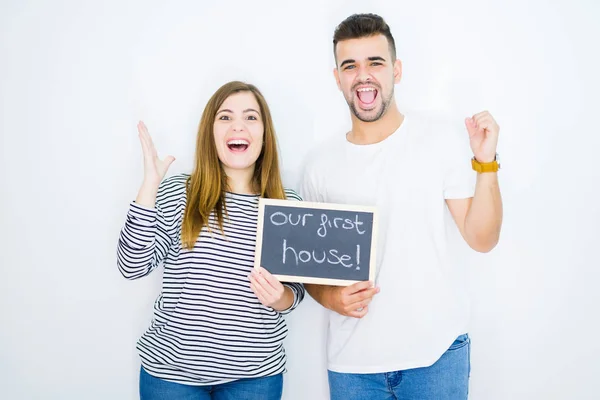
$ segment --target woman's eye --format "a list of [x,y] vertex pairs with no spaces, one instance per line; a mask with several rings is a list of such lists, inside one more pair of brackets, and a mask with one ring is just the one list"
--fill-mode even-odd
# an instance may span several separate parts
[[252,120],[256,120],[258,119],[254,116],[251,115],[247,117],[249,118],[247,119]]
[[230,119],[229,116],[224,115],[219,118],[221,120],[228,120]]

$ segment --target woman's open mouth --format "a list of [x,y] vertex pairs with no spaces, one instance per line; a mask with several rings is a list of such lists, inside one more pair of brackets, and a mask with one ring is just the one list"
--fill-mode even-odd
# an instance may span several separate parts
[[247,150],[250,144],[248,140],[242,139],[232,139],[226,142],[226,144],[230,151],[235,152],[243,152]]

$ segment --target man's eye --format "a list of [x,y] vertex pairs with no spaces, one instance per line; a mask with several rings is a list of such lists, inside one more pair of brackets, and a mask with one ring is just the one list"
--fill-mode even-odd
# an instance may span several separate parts
[[379,66],[383,64],[379,62],[375,62],[371,64],[374,66]]
[[345,70],[352,69],[354,68],[354,65],[350,65],[346,67]]

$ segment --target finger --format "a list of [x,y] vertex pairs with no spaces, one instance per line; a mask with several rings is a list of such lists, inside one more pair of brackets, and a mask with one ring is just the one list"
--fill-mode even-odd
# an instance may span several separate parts
[[476,119],[483,116],[488,115],[492,115],[486,110],[481,112],[480,112],[473,115],[473,119]]
[[497,126],[497,122],[491,114],[487,113],[480,116],[476,118],[478,124],[482,125],[493,126]]
[[465,121],[465,123],[469,136],[472,137],[477,133],[477,126],[473,118],[466,118]]
[[348,312],[348,316],[356,318],[361,318],[365,316],[368,312],[369,309],[368,306],[366,306],[360,311],[358,311],[356,310],[349,313]]
[[142,146],[143,157],[145,166],[148,167],[152,165],[154,160],[153,153],[149,146],[148,142],[143,133],[141,133],[137,136],[139,136],[140,142]]
[[277,291],[281,285],[277,280],[272,284],[267,280],[265,276],[261,273],[259,269],[253,269],[252,273],[257,281],[267,290],[271,293],[273,293]]
[[148,152],[149,152],[147,143],[141,131],[140,133],[139,131],[138,136],[142,149],[144,157],[145,157]]
[[250,286],[252,290],[255,294],[261,303],[266,306],[270,303],[269,302],[266,297],[262,291],[258,286],[251,282]]
[[481,126],[490,125],[495,122],[491,116],[492,115],[481,115],[483,116],[476,117],[475,120],[477,125],[481,127]]
[[272,298],[276,297],[276,290],[268,284],[264,278],[260,277],[256,271],[252,271],[251,276],[250,275],[251,280],[254,284],[261,292],[265,297]]
[[143,121],[139,121],[137,126],[139,134],[143,134],[148,132],[147,128]]
[[480,131],[481,129],[481,127],[479,123],[481,120],[481,118],[478,119],[476,116],[473,116],[471,119],[472,123],[472,127],[477,131]]
[[498,127],[493,120],[486,119],[482,119],[484,120],[479,121],[479,129],[487,135],[489,136],[490,134],[494,135],[498,133],[499,129]]
[[363,300],[352,304],[347,307],[347,310],[352,311],[352,310],[356,310],[361,311],[359,310],[367,306],[368,306],[373,299],[373,297],[369,297],[369,298]]
[[139,138],[142,143],[143,148],[145,155],[147,155],[150,160],[150,157],[154,155],[153,146],[151,139],[148,133],[147,129],[143,123],[144,122],[140,122],[138,125]]
[[272,287],[276,288],[281,286],[281,282],[267,270],[263,267],[262,266],[258,268],[259,274],[265,278],[265,279]]
[[165,165],[167,169],[175,160],[175,157],[168,155],[165,159]]
[[358,303],[366,299],[371,298],[378,293],[379,293],[380,289],[378,286],[377,288],[375,288],[364,290],[360,292],[347,297],[347,298],[345,302],[347,304],[351,304]]
[[344,296],[348,296],[369,288],[373,286],[372,282],[370,281],[361,281],[348,286],[343,289],[341,294]]
[[497,123],[494,119],[490,117],[489,119],[483,121],[482,124],[485,128],[496,131],[499,131],[499,127]]
[[138,124],[138,129],[139,133],[145,137],[145,138],[149,137],[149,133],[147,127],[142,120]]
[[145,135],[148,145],[148,147],[150,151],[152,156],[156,158],[158,157],[156,149],[152,139],[149,133],[146,133]]
[[264,306],[268,306],[270,304],[269,302],[261,293],[255,292],[255,294],[260,303],[264,305]]
[[140,133],[144,138],[148,146],[148,150],[150,151],[152,156],[156,156],[157,155],[155,147],[152,139],[146,126],[143,122],[142,120],[138,125],[138,130]]
[[250,284],[250,286],[257,296],[263,297],[265,300],[268,296],[269,295],[265,292],[264,288],[261,287],[259,283],[258,283],[254,280],[251,279]]

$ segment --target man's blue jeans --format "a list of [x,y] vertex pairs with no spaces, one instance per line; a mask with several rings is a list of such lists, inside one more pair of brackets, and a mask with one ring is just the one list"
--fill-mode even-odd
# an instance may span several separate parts
[[468,398],[468,391],[470,368],[470,338],[466,334],[458,337],[452,345],[435,364],[428,367],[383,373],[363,374],[339,373],[328,371],[331,400],[464,400]]

